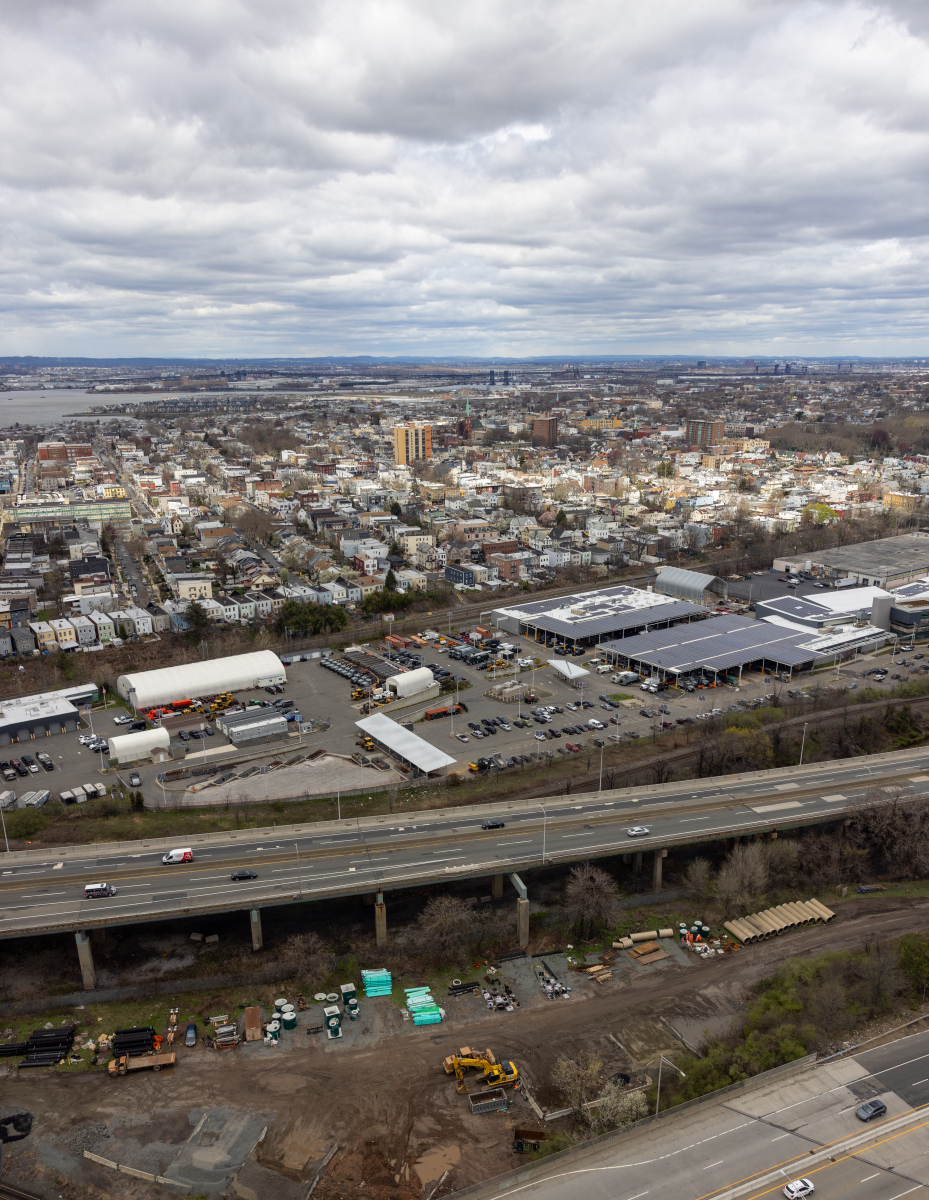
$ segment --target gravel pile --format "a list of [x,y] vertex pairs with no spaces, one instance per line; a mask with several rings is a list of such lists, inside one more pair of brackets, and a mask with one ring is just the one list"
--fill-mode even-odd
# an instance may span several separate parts
[[86,1150],[92,1150],[93,1146],[102,1139],[110,1137],[105,1123],[98,1122],[83,1126],[64,1136],[62,1140],[73,1151],[78,1154],[82,1154]]

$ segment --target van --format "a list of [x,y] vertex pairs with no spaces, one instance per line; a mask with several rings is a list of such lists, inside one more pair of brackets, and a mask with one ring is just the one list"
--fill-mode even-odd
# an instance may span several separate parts
[[612,667],[608,664],[602,664],[597,666],[596,671],[598,675],[602,675],[608,673],[612,671]]
[[162,858],[163,864],[174,864],[194,861],[191,848],[179,848],[171,851]]
[[116,894],[116,889],[108,883],[104,881],[100,882],[86,884],[84,888],[84,899],[112,896]]

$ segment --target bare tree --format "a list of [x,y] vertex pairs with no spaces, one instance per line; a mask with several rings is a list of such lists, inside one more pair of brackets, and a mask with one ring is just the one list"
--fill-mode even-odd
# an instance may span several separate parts
[[698,902],[705,902],[712,893],[712,868],[709,860],[700,857],[691,861],[684,870],[684,884],[689,898]]
[[571,869],[565,888],[565,906],[568,916],[584,937],[590,936],[594,929],[608,925],[615,917],[619,896],[617,885],[610,875],[589,863],[583,863]]
[[430,899],[418,920],[418,930],[424,949],[445,961],[455,958],[472,939],[475,932],[475,917],[471,909],[459,897],[437,896]]
[[648,1116],[648,1104],[642,1091],[629,1092],[616,1082],[609,1082],[600,1094],[600,1103],[594,1108],[584,1111],[590,1113],[589,1123],[593,1131],[597,1133],[627,1126]]
[[277,955],[283,969],[290,977],[300,979],[308,988],[323,981],[335,966],[335,959],[323,940],[314,932],[289,936]]

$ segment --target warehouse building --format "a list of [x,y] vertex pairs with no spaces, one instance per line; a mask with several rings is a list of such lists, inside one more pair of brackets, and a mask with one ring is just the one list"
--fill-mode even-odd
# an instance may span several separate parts
[[498,629],[511,634],[521,634],[541,643],[560,644],[579,649],[599,644],[606,639],[631,636],[648,629],[670,627],[706,617],[706,610],[686,600],[673,599],[655,592],[626,585],[618,585],[590,592],[504,607],[492,611],[491,617]]
[[118,693],[138,711],[186,698],[193,699],[226,691],[233,692],[286,682],[286,671],[280,659],[273,652],[265,650],[251,653],[120,676],[117,681]]
[[31,741],[61,733],[77,731],[80,724],[79,713],[74,705],[60,694],[53,693],[45,696],[36,696],[3,701],[0,705],[0,746]]
[[714,605],[728,596],[728,588],[725,580],[719,577],[675,567],[666,567],[659,570],[655,583],[655,590],[661,594],[691,601],[697,604]]
[[275,708],[263,708],[255,706],[243,712],[217,717],[216,727],[235,745],[249,745],[260,744],[286,735],[288,731],[288,724],[285,717]]
[[815,552],[795,557],[773,560],[775,570],[807,571],[815,570],[844,579],[850,579],[862,585],[891,588],[929,574],[929,532],[919,532]]

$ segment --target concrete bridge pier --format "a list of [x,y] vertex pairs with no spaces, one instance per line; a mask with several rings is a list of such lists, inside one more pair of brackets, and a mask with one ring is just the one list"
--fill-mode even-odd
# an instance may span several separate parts
[[90,937],[87,931],[77,931],[75,935],[80,965],[82,973],[83,988],[86,992],[96,990],[96,979]]
[[375,923],[376,943],[377,947],[385,946],[387,942],[387,932],[386,907],[383,897],[383,893],[378,892],[376,896],[375,908]]
[[667,849],[656,849],[654,852],[653,869],[653,887],[656,891],[661,889],[662,881],[663,859],[667,856]]
[[250,909],[250,921],[253,951],[257,951],[263,949],[263,934],[261,916],[261,910],[257,908]]
[[504,875],[502,874],[497,874],[492,877],[492,895],[494,899],[499,899],[503,897]]

